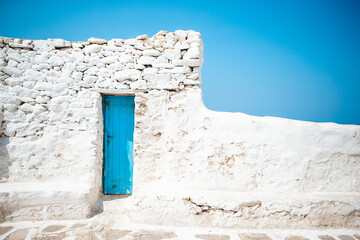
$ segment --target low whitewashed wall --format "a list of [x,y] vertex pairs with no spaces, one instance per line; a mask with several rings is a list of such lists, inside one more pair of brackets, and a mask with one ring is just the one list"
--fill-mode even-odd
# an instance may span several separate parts
[[[89,216],[92,208],[101,191],[103,125],[101,103],[101,93],[112,94],[135,94],[134,170],[134,204],[139,207],[138,198],[143,199],[144,209],[151,209],[146,204],[146,194],[149,190],[163,194],[168,189],[185,191],[215,191],[220,195],[226,192],[254,192],[267,194],[313,192],[354,194],[356,200],[360,189],[360,126],[305,122],[269,117],[255,117],[239,113],[212,112],[204,107],[202,99],[200,70],[203,62],[203,47],[199,33],[192,31],[176,31],[172,33],[161,31],[149,39],[144,35],[134,39],[114,39],[109,41],[92,38],[85,42],[70,42],[59,39],[40,40],[0,39],[0,119],[1,123],[0,174],[0,211],[6,220],[43,218],[43,211],[48,213],[46,218],[59,218],[60,198],[63,202],[63,211],[74,211],[72,216],[65,214],[63,218],[77,218]],[[357,219],[355,226],[360,226],[358,218],[360,212],[359,201],[351,201],[348,213],[337,222],[347,219]],[[47,189],[49,198],[54,200],[59,206],[51,213],[51,201],[40,202],[36,197],[41,189]],[[20,191],[34,200],[24,206],[18,202]],[[177,197],[185,204],[191,202],[186,194]],[[216,201],[232,201],[224,198]],[[132,216],[142,213],[141,209]],[[72,186],[68,191],[65,186]]]

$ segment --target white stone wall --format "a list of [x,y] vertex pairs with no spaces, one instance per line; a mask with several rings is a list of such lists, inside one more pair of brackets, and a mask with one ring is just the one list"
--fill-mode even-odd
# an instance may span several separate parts
[[[107,40],[91,38],[86,42],[70,42],[59,39],[39,40],[27,40],[0,38],[0,117],[1,127],[0,170],[0,213],[8,219],[42,218],[41,211],[49,213],[47,218],[59,218],[59,209],[51,213],[51,200],[41,203],[36,197],[42,189],[47,189],[46,195],[60,207],[62,200],[66,206],[62,210],[75,212],[76,204],[81,205],[77,214],[64,215],[68,218],[88,217],[101,189],[103,127],[101,93],[120,95],[125,94],[135,94],[134,175],[134,204],[139,208],[138,199],[142,199],[143,209],[149,212],[154,201],[138,194],[160,192],[163,196],[168,190],[215,191],[221,195],[225,192],[254,192],[267,194],[313,192],[343,192],[358,194],[360,187],[360,126],[304,122],[271,117],[255,117],[239,113],[212,112],[204,107],[202,99],[200,70],[203,63],[203,46],[199,33],[192,31],[176,31],[172,33],[161,31],[149,39],[146,35],[127,40],[117,39]],[[25,196],[34,200],[21,209],[18,203],[19,195],[13,192],[26,192]],[[179,209],[186,208],[192,201],[182,195],[170,201],[169,206],[186,201]],[[359,214],[359,203],[351,202],[350,212],[342,219]],[[229,200],[217,200],[217,206]],[[166,201],[160,202],[159,207],[169,201],[169,196]],[[134,216],[138,214],[144,218],[140,209]],[[169,218],[164,217],[161,222],[167,222]]]

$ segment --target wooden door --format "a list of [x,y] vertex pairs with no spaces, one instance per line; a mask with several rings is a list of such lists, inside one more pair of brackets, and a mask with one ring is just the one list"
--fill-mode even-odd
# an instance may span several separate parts
[[104,153],[103,176],[103,190],[104,194],[132,194],[133,166],[133,143],[134,121],[134,96],[104,96],[103,98],[104,137]]

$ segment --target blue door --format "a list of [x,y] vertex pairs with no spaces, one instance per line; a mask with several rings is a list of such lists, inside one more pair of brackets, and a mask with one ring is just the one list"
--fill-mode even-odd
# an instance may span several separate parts
[[133,143],[134,121],[134,96],[105,96],[103,98],[104,137],[104,149],[103,182],[103,188],[104,194],[132,194],[133,165]]

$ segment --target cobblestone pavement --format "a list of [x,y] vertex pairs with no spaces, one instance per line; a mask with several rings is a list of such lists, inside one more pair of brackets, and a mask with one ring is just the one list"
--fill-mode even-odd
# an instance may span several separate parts
[[128,227],[121,227],[113,222],[86,220],[80,220],[78,221],[45,221],[4,223],[0,224],[0,240],[4,239],[9,240],[27,239],[50,240],[66,239],[71,240],[100,240],[107,239],[114,240],[118,239],[137,240],[145,240],[170,239],[175,240],[179,239],[184,240],[278,240],[276,239],[286,240],[360,240],[360,230],[340,229],[314,230],[280,230],[276,229],[266,230],[234,229],[218,229],[187,227],[180,227],[137,225],[126,224]]

